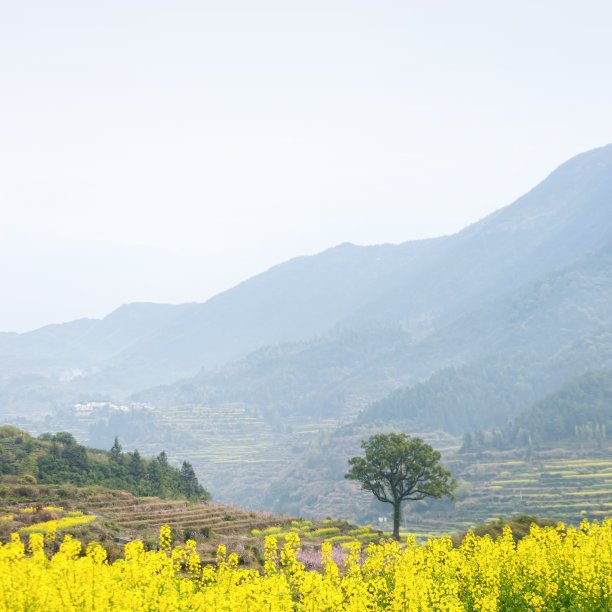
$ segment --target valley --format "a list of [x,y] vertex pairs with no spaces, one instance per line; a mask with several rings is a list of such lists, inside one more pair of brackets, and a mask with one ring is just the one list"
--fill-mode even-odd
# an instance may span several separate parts
[[[284,262],[201,304],[166,305],[138,303],[124,305],[103,319],[83,319],[26,333],[0,335],[0,406],[3,420],[36,435],[64,430],[88,446],[109,449],[117,436],[124,447],[154,457],[163,450],[176,466],[186,457],[215,500],[254,511],[269,510],[314,520],[337,516],[359,524],[379,522],[389,510],[343,478],[349,458],[359,453],[359,442],[376,432],[399,431],[421,437],[438,449],[460,483],[457,502],[422,502],[406,508],[405,525],[420,534],[454,532],[495,517],[526,513],[573,522],[601,517],[609,510],[609,409],[612,387],[601,381],[612,371],[612,144],[571,158],[520,199],[453,235],[395,245],[358,246],[344,243],[321,253]],[[554,411],[563,407],[565,418],[562,428]],[[480,442],[468,449],[465,436]],[[548,419],[555,434],[544,435]],[[565,391],[569,385],[588,392]],[[566,393],[576,398],[567,406]]]

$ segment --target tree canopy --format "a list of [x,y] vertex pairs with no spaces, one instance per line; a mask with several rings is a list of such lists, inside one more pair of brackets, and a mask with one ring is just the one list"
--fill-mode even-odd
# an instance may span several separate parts
[[35,440],[26,433],[10,426],[2,426],[0,430],[0,477],[5,474],[21,475],[28,474],[42,484],[59,484],[68,483],[80,486],[95,484],[111,488],[126,490],[136,495],[155,496],[170,498],[185,497],[191,500],[207,501],[211,495],[200,485],[191,464],[184,462],[181,469],[169,465],[166,453],[162,451],[157,458],[147,459],[142,457],[138,451],[123,453],[117,437],[110,451],[90,449],[78,444],[70,433],[61,432],[55,434],[45,433]]
[[421,500],[427,497],[438,498],[446,496],[454,499],[453,491],[457,485],[449,471],[444,469],[439,463],[441,456],[439,452],[419,438],[412,438],[406,434],[389,433],[372,435],[367,441],[362,441],[361,445],[365,452],[365,457],[353,457],[348,462],[351,468],[344,478],[360,481],[362,489],[370,491],[382,502],[391,503],[394,508],[394,520],[393,537],[399,541],[399,528],[402,502],[408,500]]

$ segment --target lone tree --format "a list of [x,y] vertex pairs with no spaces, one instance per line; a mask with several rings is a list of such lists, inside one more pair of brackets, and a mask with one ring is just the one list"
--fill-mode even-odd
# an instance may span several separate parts
[[363,440],[361,445],[365,452],[365,457],[353,457],[348,462],[351,468],[344,478],[360,481],[362,489],[371,491],[378,500],[393,504],[394,514],[393,538],[399,540],[399,528],[402,502],[406,500],[421,500],[427,497],[438,498],[445,496],[454,499],[453,491],[457,485],[450,472],[442,468],[439,463],[441,454],[419,438],[412,438],[405,434],[374,434],[367,441]]

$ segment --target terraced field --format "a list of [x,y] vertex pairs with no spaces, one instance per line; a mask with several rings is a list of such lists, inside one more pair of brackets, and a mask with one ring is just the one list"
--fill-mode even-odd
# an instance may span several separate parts
[[[156,497],[140,498],[123,491],[53,486],[27,486],[27,497],[22,497],[26,488],[14,484],[0,506],[0,540],[8,541],[12,532],[45,531],[45,522],[50,518],[54,518],[59,532],[61,516],[73,517],[71,525],[61,529],[63,535],[70,533],[86,544],[92,540],[102,542],[113,559],[122,554],[123,544],[135,539],[143,541],[146,547],[156,547],[161,526],[168,525],[172,528],[172,536],[175,543],[181,543],[188,538],[196,541],[198,552],[205,562],[214,564],[217,547],[222,543],[229,552],[236,552],[243,564],[257,567],[262,563],[265,537],[271,535],[282,541],[290,534],[299,534],[304,549],[319,549],[324,540],[328,540],[339,547],[344,543],[358,541],[364,545],[379,540],[382,534],[369,526],[357,527],[344,521],[330,520],[314,522],[266,513],[257,513],[211,502],[191,504],[182,500],[164,500]],[[58,499],[62,497],[62,507],[43,506],[40,500]],[[13,517],[28,517],[26,526]]]
[[[228,533],[252,526],[256,522],[256,516],[251,516],[245,512],[217,504],[189,504],[183,501],[162,500],[158,498],[139,498],[131,496],[118,500],[114,497],[100,496],[99,499],[89,499],[83,504],[86,510],[104,520],[110,520],[126,532],[131,532],[135,530],[150,529],[157,531],[164,524],[177,528],[183,528],[187,526],[198,529],[202,527],[209,527],[214,534]],[[262,519],[257,524],[268,525],[267,521]]]
[[[249,505],[259,508],[266,507],[261,503],[262,482],[272,482],[290,462],[294,455],[303,450],[320,430],[333,428],[338,423],[332,419],[306,423],[302,420],[289,419],[280,427],[274,427],[267,423],[248,406],[236,403],[214,407],[192,406],[172,408],[157,415],[161,429],[173,432],[166,438],[165,443],[170,459],[175,461],[187,455],[200,480],[216,499],[237,499],[260,500]],[[144,447],[145,453],[154,453],[156,449]]]
[[[461,483],[456,504],[441,501],[406,504],[404,529],[422,538],[443,533],[457,533],[493,518],[530,514],[578,525],[583,518],[598,519],[612,514],[612,445],[604,449],[576,444],[562,448],[551,448],[459,454],[451,439],[442,438],[431,440],[424,434],[426,440],[442,451],[444,464]],[[184,406],[153,412],[151,419],[131,443],[122,441],[126,451],[136,446],[144,456],[156,455],[164,448],[175,465],[185,458],[192,463],[201,482],[217,500],[247,499],[251,508],[273,508],[274,499],[268,499],[263,493],[269,483],[274,483],[318,435],[321,430],[331,430],[337,423],[331,419],[318,422],[288,421],[276,427],[264,421],[253,407],[240,403],[215,406]],[[324,451],[322,461],[300,492],[305,501],[309,494],[321,496],[328,502],[323,516],[342,516],[347,490],[325,476],[316,489],[312,484],[334,459],[338,462],[338,475],[343,470],[347,457],[358,452],[358,438],[367,437],[367,433],[357,431],[353,445]],[[61,428],[80,433],[84,438],[94,415],[67,415]],[[390,530],[390,522],[378,524],[376,515],[371,512],[362,520],[375,523],[377,527]],[[290,512],[310,517],[308,510],[295,506]],[[356,499],[370,500],[366,494],[348,491]],[[390,516],[388,509],[375,510],[383,516]],[[343,516],[357,516],[346,511]]]
[[[272,482],[297,453],[301,452],[321,430],[333,430],[339,422],[331,418],[312,421],[284,418],[282,425],[275,426],[265,421],[255,409],[245,403],[225,403],[217,406],[187,405],[150,411],[148,419],[139,427],[130,427],[130,438],[119,436],[125,451],[137,448],[142,456],[156,456],[162,449],[167,452],[169,460],[176,466],[186,459],[192,464],[201,483],[217,499],[261,499],[261,482]],[[82,444],[92,444],[90,429],[101,417],[96,412],[86,413],[70,410],[63,410],[53,417],[53,429],[71,432]],[[26,427],[33,436],[46,430],[43,423]],[[114,429],[107,445],[109,449],[115,433]],[[228,473],[233,475],[230,483]]]
[[545,449],[534,452],[529,459],[524,451],[492,452],[483,453],[480,458],[474,454],[448,456],[445,463],[457,478],[463,481],[463,490],[456,504],[440,504],[438,508],[433,503],[430,515],[425,517],[407,504],[406,528],[422,534],[438,534],[443,530],[449,533],[462,531],[477,524],[498,518],[527,514],[553,519],[578,526],[583,519],[600,519],[612,515],[612,449],[598,450],[576,447],[563,449]]

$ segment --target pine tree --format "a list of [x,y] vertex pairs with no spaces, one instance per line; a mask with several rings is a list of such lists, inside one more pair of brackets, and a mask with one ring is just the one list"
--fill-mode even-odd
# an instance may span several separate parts
[[120,464],[122,457],[122,447],[119,443],[118,437],[115,436],[113,445],[110,450],[110,459]]

